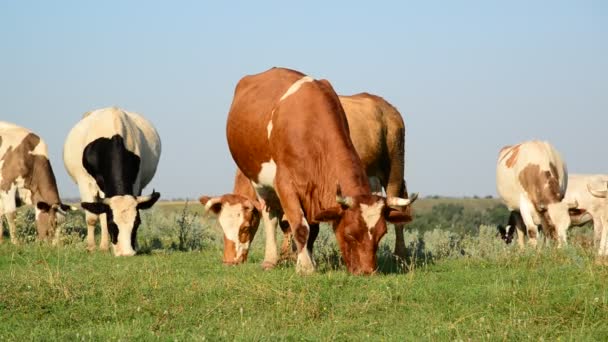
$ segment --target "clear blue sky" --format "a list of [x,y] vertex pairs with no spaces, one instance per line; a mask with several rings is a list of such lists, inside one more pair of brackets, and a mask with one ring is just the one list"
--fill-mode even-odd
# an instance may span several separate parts
[[51,161],[63,196],[77,196],[77,189],[65,171],[61,157],[63,142],[68,131],[86,111],[114,105],[144,114],[157,126],[162,138],[163,152],[156,177],[146,191],[154,187],[167,198],[231,192],[235,166],[228,151],[225,135],[225,119],[238,78],[278,65],[297,69],[314,77],[329,79],[339,95],[366,91],[379,94],[399,108],[406,122],[406,177],[411,191],[455,196],[495,194],[495,160],[501,146],[533,138],[549,140],[561,151],[571,172],[608,172],[608,2],[604,1],[258,1],[12,1],[0,1],[0,119],[28,127],[42,136],[50,146]]

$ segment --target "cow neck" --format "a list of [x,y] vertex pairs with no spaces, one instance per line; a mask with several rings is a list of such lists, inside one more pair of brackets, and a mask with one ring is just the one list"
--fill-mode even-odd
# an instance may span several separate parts
[[133,184],[127,181],[125,181],[125,177],[118,173],[114,172],[110,173],[109,177],[104,179],[108,179],[111,181],[105,181],[105,187],[104,192],[106,199],[114,196],[129,195],[134,195],[133,188]]
[[364,171],[359,157],[355,154],[351,141],[346,139],[344,144],[331,144],[332,147],[327,149],[327,153],[323,154],[326,167],[324,169],[328,172],[322,172],[325,176],[323,181],[323,185],[320,189],[320,204],[322,210],[336,205],[336,193],[338,183],[344,196],[371,195],[371,190],[368,179]]
[[25,187],[32,192],[32,202],[37,203],[42,201],[48,204],[57,204],[61,202],[59,196],[56,180],[49,161],[46,157],[40,156],[35,156],[33,161],[32,170],[27,180],[25,178]]

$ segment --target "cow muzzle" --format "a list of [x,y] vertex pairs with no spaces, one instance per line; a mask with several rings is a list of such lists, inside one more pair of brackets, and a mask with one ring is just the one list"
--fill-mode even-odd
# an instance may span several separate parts
[[133,256],[137,253],[136,252],[131,246],[128,246],[128,248],[121,248],[119,244],[112,244],[112,248],[114,256],[118,257],[123,256]]

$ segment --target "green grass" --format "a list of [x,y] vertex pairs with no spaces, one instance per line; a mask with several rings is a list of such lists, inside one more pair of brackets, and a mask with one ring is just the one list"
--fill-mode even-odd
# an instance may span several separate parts
[[[296,275],[293,264],[286,262],[273,271],[263,271],[260,266],[263,255],[263,228],[254,241],[249,263],[236,267],[223,266],[221,262],[221,233],[213,221],[206,218],[199,222],[194,207],[183,211],[153,210],[144,216],[139,241],[147,246],[145,253],[131,258],[116,258],[103,252],[87,253],[75,227],[63,248],[28,242],[24,246],[0,245],[0,340],[231,340],[540,340],[605,340],[608,333],[608,268],[594,265],[594,252],[575,243],[562,250],[547,248],[536,251],[506,247],[495,238],[493,226],[481,226],[476,236],[462,236],[443,230],[406,234],[410,265],[399,264],[389,254],[394,240],[392,230],[383,241],[379,254],[380,273],[370,277],[351,277],[337,260],[334,234],[325,226],[315,248],[318,273],[305,277]],[[189,237],[199,242],[190,245],[191,252],[178,252],[175,233],[179,228],[179,221],[193,232]],[[76,227],[83,223],[80,214],[69,217],[67,226]],[[578,236],[588,236],[590,231],[580,229],[573,232]]]
[[405,274],[385,274],[368,277],[353,277],[342,271],[328,271],[305,277],[295,275],[292,267],[287,265],[269,272],[263,272],[257,263],[249,263],[240,267],[225,267],[220,262],[219,251],[160,253],[127,258],[115,258],[104,253],[88,253],[73,247],[57,248],[35,245],[16,247],[4,244],[0,250],[0,338],[4,340],[40,339],[45,340],[123,340],[160,338],[175,340],[232,339],[360,340],[368,338],[391,340],[416,339],[420,338],[446,340],[471,338],[475,340],[558,338],[581,340],[602,340],[608,335],[608,308],[607,269],[593,266],[592,257],[575,248],[559,251],[529,252],[524,255],[507,255],[492,261],[466,258],[440,261]]

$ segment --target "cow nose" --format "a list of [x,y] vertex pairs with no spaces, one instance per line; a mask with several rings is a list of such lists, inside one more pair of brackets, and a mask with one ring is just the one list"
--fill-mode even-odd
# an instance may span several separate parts
[[136,252],[132,250],[133,251],[121,252],[115,253],[116,258],[117,257],[124,256],[133,256],[137,253]]

